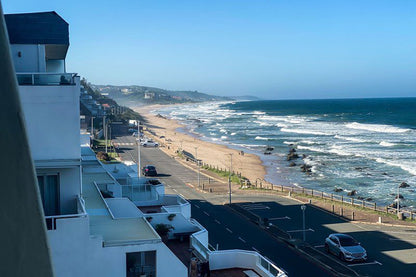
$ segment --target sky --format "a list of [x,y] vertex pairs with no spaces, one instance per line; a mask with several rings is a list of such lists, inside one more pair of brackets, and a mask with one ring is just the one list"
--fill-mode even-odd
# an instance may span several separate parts
[[64,1],[60,0],[1,0],[5,13],[55,11],[70,24],[70,46],[66,60],[67,72],[75,72],[95,84],[130,85],[143,85],[175,90],[196,90],[207,93],[226,96],[251,95],[266,99],[360,98],[365,97],[416,97],[416,1],[410,0],[325,1],[273,0],[212,0],[208,1],[138,0],[131,1],[83,0]]

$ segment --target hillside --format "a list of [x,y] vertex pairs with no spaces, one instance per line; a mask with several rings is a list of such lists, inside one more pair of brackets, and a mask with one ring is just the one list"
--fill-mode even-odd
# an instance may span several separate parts
[[93,85],[94,89],[98,91],[103,95],[107,96],[115,100],[119,103],[123,105],[129,106],[133,103],[138,104],[165,104],[186,103],[193,102],[216,101],[225,101],[232,100],[231,98],[218,96],[210,95],[196,91],[174,91],[157,88],[141,86],[123,86],[101,85]]

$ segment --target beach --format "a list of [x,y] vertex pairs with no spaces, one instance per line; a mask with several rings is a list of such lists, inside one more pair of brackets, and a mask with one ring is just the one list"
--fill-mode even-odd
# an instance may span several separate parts
[[260,157],[256,155],[242,152],[228,147],[227,146],[201,140],[197,137],[177,130],[186,127],[175,120],[163,117],[151,113],[151,111],[166,107],[166,105],[153,105],[149,106],[131,107],[137,112],[141,114],[146,120],[145,127],[155,133],[155,139],[165,146],[160,148],[173,157],[180,148],[190,153],[205,164],[220,168],[228,171],[231,165],[231,161],[230,154],[232,154],[232,170],[236,173],[241,173],[242,176],[250,180],[251,183],[255,183],[258,180],[263,180],[266,174],[266,169]]

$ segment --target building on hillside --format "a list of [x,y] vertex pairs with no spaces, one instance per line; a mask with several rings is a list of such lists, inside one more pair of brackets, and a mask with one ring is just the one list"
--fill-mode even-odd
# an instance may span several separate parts
[[[236,267],[252,269],[262,276],[285,276],[282,271],[256,252],[238,250],[216,251],[208,248],[208,231],[191,217],[190,203],[178,195],[165,195],[163,184],[139,177],[137,170],[124,164],[104,166],[89,147],[89,137],[80,136],[80,80],[76,73],[66,73],[65,61],[69,43],[68,24],[56,12],[25,13],[5,15],[9,34],[12,59],[15,66],[31,154],[34,161],[43,207],[53,266],[56,276],[148,276],[188,276],[188,265],[170,247],[169,241],[190,241],[185,249],[192,249],[192,254],[207,262],[212,271]],[[165,234],[160,230],[165,227]]]

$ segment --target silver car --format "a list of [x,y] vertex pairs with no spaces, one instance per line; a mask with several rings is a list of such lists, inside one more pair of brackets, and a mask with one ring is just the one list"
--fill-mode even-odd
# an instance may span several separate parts
[[367,254],[365,249],[352,237],[348,235],[339,233],[335,233],[328,236],[325,240],[325,249],[328,253],[332,253],[338,256],[341,260],[350,262],[355,261],[367,261]]

